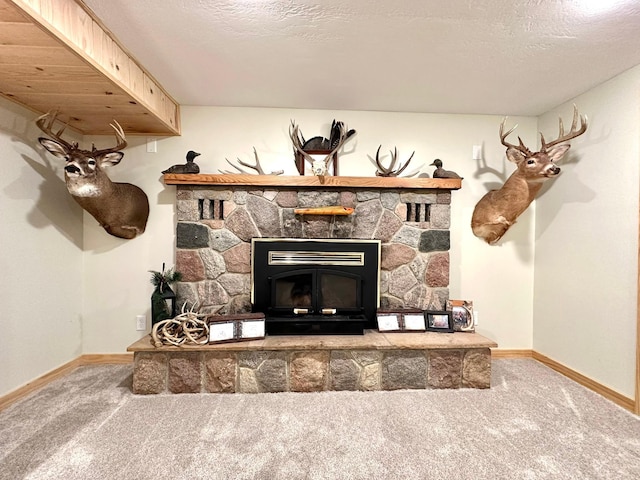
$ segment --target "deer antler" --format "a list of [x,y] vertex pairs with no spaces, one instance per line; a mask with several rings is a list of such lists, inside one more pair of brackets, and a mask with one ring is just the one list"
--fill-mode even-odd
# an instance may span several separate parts
[[[540,152],[546,152],[548,148],[552,147],[558,144],[566,142],[582,134],[586,131],[588,124],[588,120],[586,115],[579,115],[577,107],[574,103],[574,111],[572,123],[570,131],[565,134],[563,122],[561,116],[559,119],[559,135],[557,139],[547,143],[542,133],[540,133],[541,143],[541,147]],[[518,136],[519,146],[506,142],[506,137],[516,129],[517,125],[513,127],[504,134],[504,128],[508,117],[505,117],[500,126],[500,132],[501,143],[508,148],[513,148],[518,150],[527,156],[533,154],[524,144],[521,138]],[[578,130],[578,118],[580,121],[580,127]]]
[[56,120],[59,111],[49,111],[36,119],[36,125],[47,135],[51,137],[57,141],[62,144],[70,150],[78,148],[78,143],[71,144],[61,138],[62,133],[63,133],[67,126],[67,124],[63,124],[63,125],[58,132],[53,132],[52,128]]
[[118,143],[115,147],[108,148],[104,148],[101,150],[97,150],[94,145],[91,152],[95,155],[103,155],[106,153],[117,152],[121,150],[127,146],[127,140],[124,135],[124,131],[118,122],[114,120],[113,123],[108,124],[113,129],[115,133],[116,139]]
[[[572,139],[582,134],[586,131],[588,123],[587,115],[579,115],[577,107],[574,103],[574,111],[572,124],[570,132],[565,135],[562,117],[559,117],[559,135],[557,139],[547,143],[544,138],[541,132],[540,134],[542,147],[540,152],[546,152],[547,148],[554,146]],[[577,128],[578,117],[580,120],[581,125],[578,130]]]
[[289,135],[292,141],[294,149],[294,153],[297,152],[302,155],[305,159],[311,163],[312,163],[316,160],[305,151],[304,151],[302,147],[304,143],[304,138],[299,130],[299,128],[292,119],[291,124],[289,128]]
[[[385,168],[381,163],[379,159],[379,153],[381,148],[381,144],[377,150],[375,160],[378,170],[376,172],[376,176],[389,177],[394,177],[398,176],[406,169],[415,154],[415,150],[405,163],[398,169],[394,171],[394,167],[397,161],[397,147],[395,147],[393,152],[390,151],[391,157],[391,162],[389,167]],[[414,172],[411,176],[416,174]]]
[[515,149],[521,152],[525,155],[531,155],[532,152],[525,146],[521,138],[518,135],[519,145],[515,145],[507,142],[506,141],[507,136],[513,132],[517,128],[517,124],[505,133],[504,132],[504,128],[507,121],[508,117],[504,117],[504,118],[500,126],[499,133],[502,144],[506,147]]
[[122,150],[127,146],[127,143],[124,131],[118,122],[114,119],[110,126],[114,129],[115,135],[117,142],[118,142],[116,146],[109,148],[97,150],[94,145],[92,147],[92,153],[95,155],[102,155]]
[[[252,151],[254,151],[255,163],[254,165],[247,163],[238,158],[237,160],[239,164],[243,166],[251,169],[256,171],[260,175],[267,175],[262,168],[260,164],[259,158],[255,146]],[[243,169],[232,163],[232,162],[225,158],[226,162],[241,173],[252,173]],[[284,170],[278,170],[268,173],[271,175],[280,175],[284,173]],[[229,174],[234,172],[220,170],[221,173],[225,173]]]

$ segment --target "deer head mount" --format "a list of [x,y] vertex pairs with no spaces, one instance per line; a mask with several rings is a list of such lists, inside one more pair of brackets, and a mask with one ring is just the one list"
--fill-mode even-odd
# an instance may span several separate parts
[[[289,134],[294,148],[294,155],[296,159],[302,159],[302,162],[296,162],[300,174],[304,176],[304,161],[310,162],[311,167],[311,171],[314,175],[322,177],[327,175],[331,163],[337,161],[337,153],[342,146],[357,132],[353,129],[349,130],[343,122],[334,120],[332,124],[330,138],[314,137],[306,141],[295,122],[292,120],[289,130]],[[321,158],[314,158],[313,154],[325,155]]]
[[485,240],[488,244],[495,244],[507,231],[535,198],[545,181],[556,176],[560,173],[560,169],[555,163],[565,155],[571,146],[566,142],[583,134],[587,128],[587,116],[579,116],[577,108],[574,104],[574,114],[571,128],[569,132],[565,134],[562,118],[559,119],[559,138],[547,143],[541,133],[541,149],[537,152],[533,152],[527,148],[518,136],[519,144],[515,145],[507,142],[506,138],[514,131],[517,125],[513,127],[505,133],[504,130],[507,118],[501,123],[499,131],[501,142],[507,148],[506,155],[511,162],[515,163],[517,168],[500,189],[490,191],[477,203],[472,216],[471,226],[474,235]]
[[56,132],[51,131],[58,114],[49,112],[36,120],[37,126],[51,138],[41,137],[38,140],[45,149],[57,158],[65,160],[64,174],[68,191],[79,205],[94,217],[109,234],[120,238],[131,239],[144,232],[149,214],[149,204],[147,196],[139,187],[128,183],[113,183],[104,171],[105,167],[117,165],[125,155],[121,151],[127,144],[123,129],[116,121],[110,126],[114,129],[117,143],[114,147],[98,150],[93,145],[91,150],[80,149],[77,142],[70,143],[60,138],[66,127],[66,123]]

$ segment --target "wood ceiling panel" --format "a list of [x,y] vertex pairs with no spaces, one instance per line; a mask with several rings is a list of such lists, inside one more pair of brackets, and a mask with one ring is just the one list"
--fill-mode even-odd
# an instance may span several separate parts
[[110,122],[116,118],[127,134],[180,135],[179,106],[145,70],[121,46],[84,5],[73,0],[0,0],[0,95],[33,110],[42,113],[52,110],[59,110],[59,118],[85,134],[111,134]]
[[55,42],[38,27],[32,24],[13,22],[0,22],[0,45],[11,46],[57,46]]
[[30,21],[23,13],[16,9],[14,5],[4,1],[0,3],[0,21],[5,22],[17,22],[30,23]]
[[89,82],[79,81],[72,77],[65,79],[61,79],[53,81],[49,80],[29,79],[27,82],[14,79],[0,79],[0,83],[3,93],[27,93],[31,92],[36,93],[54,93],[72,92],[78,95],[103,95],[107,96],[116,93],[125,94],[125,92],[111,83],[105,80],[101,82]]
[[61,81],[71,78],[76,81],[105,83],[105,77],[93,69],[84,65],[79,67],[48,65],[43,66],[29,65],[12,65],[0,74],[0,79],[5,79],[9,82],[13,80],[23,79],[26,77],[36,80],[44,80]]

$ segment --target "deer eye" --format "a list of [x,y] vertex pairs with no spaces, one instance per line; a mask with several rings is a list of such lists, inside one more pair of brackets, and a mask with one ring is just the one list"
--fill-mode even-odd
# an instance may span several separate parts
[[88,161],[88,165],[93,166],[95,166],[96,165],[96,161],[93,159],[89,159]]
[[531,165],[535,163],[536,162],[532,159],[529,159],[527,162],[528,165]]

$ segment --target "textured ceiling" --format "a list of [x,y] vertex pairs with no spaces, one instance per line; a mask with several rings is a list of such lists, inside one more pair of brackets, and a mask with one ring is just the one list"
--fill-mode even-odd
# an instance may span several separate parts
[[591,5],[595,0],[247,0],[226,1],[208,0],[84,0],[103,22],[181,105],[271,107],[320,109],[516,115],[538,115],[640,63],[640,2],[636,0],[599,0],[612,8],[601,10]]

